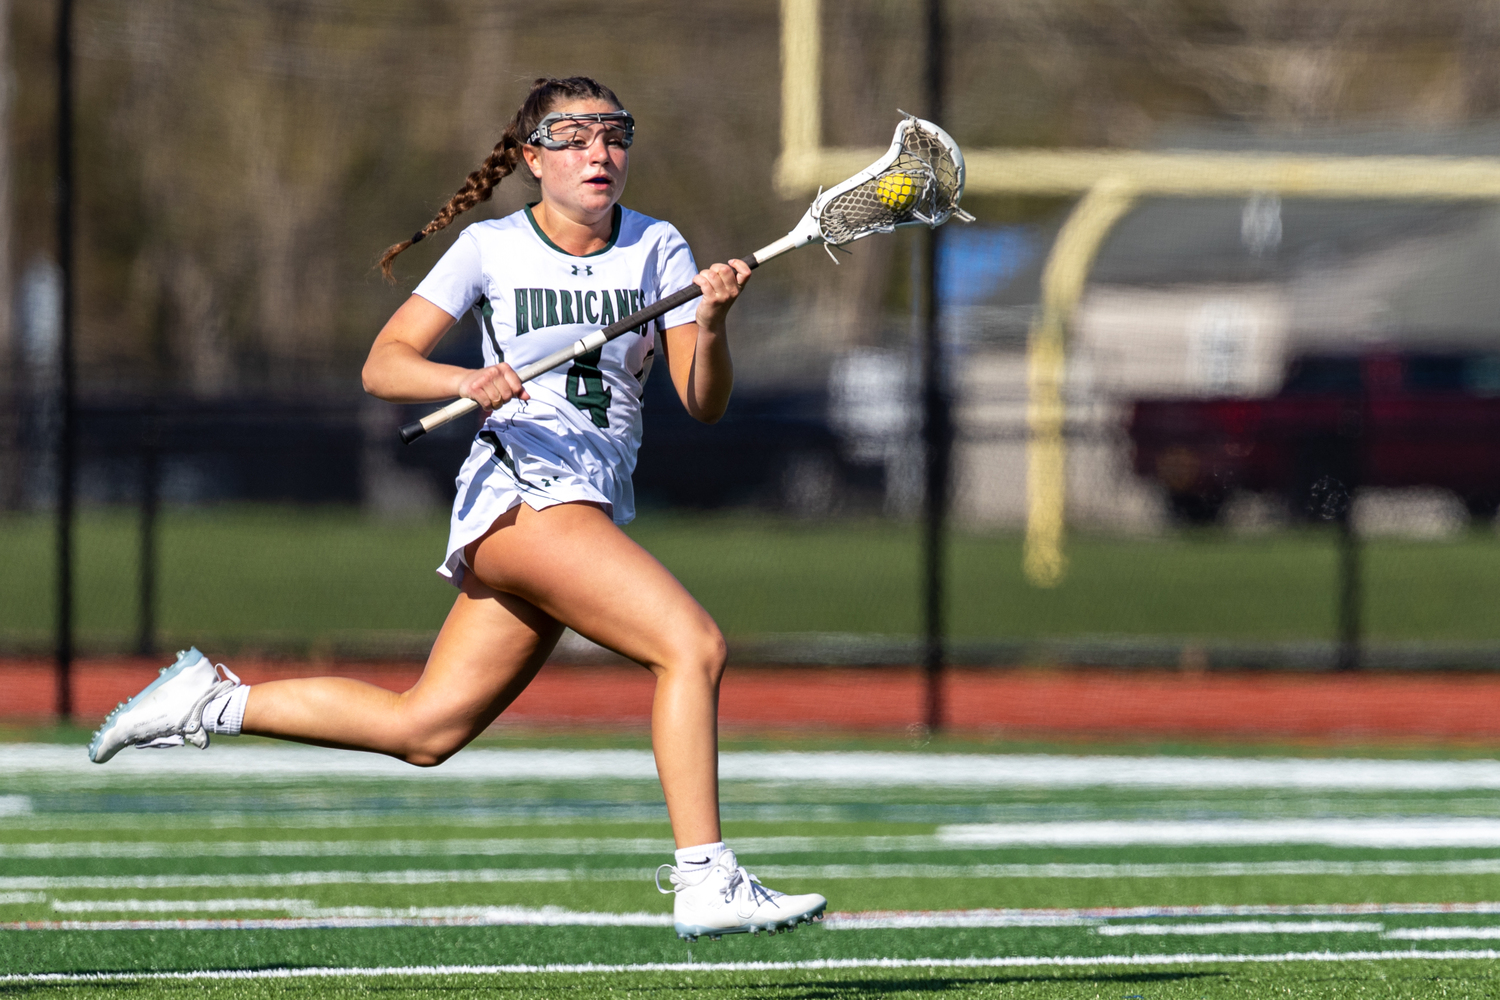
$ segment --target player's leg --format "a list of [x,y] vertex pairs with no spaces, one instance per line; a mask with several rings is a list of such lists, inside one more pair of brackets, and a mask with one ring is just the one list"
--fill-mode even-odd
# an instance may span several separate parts
[[724,640],[711,617],[658,561],[616,527],[604,512],[592,504],[568,503],[537,511],[523,504],[498,520],[487,535],[470,546],[466,556],[474,574],[494,589],[517,595],[582,635],[647,667],[658,677],[652,712],[653,748],[679,846],[719,840],[717,790],[717,696],[725,658]]
[[185,654],[144,691],[111,714],[89,745],[90,758],[101,764],[127,745],[207,745],[207,733],[255,734],[321,745],[385,753],[422,766],[440,763],[482,731],[530,682],[555,644],[562,627],[542,611],[513,595],[496,593],[470,577],[449,614],[417,685],[402,694],[348,678],[318,677],[282,680],[245,687],[224,667],[224,677],[196,649]]
[[424,767],[439,764],[476,737],[525,689],[546,660],[561,633],[562,626],[522,598],[492,590],[469,574],[438,636],[420,680],[403,694],[347,678],[327,677],[301,678],[256,684],[250,689],[242,732],[327,746],[381,752]]
[[501,520],[467,552],[468,563],[490,587],[517,594],[585,636],[646,666],[658,677],[652,712],[653,747],[679,854],[671,875],[676,930],[683,937],[790,928],[821,916],[827,901],[818,894],[791,896],[766,888],[739,864],[735,854],[722,843],[719,823],[717,769],[717,699],[725,658],[724,639],[709,615],[659,562],[620,531],[600,509],[586,504],[563,504],[538,512],[523,506]]

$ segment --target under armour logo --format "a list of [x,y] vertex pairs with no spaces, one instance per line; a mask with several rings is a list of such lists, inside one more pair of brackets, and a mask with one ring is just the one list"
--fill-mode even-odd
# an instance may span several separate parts
[[[580,265],[574,264],[572,267],[572,275],[577,276],[581,273],[585,276],[592,276],[592,265]],[[580,273],[580,267],[582,267],[582,271]]]

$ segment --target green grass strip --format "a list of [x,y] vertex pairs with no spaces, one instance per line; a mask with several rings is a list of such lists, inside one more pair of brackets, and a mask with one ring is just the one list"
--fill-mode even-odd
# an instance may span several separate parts
[[[352,509],[235,505],[164,510],[160,521],[159,626],[172,642],[196,638],[232,647],[258,644],[312,652],[358,647],[411,651],[436,632],[454,595],[434,573],[447,534],[445,517],[387,524]],[[949,624],[955,638],[1020,639],[1066,636],[1179,637],[1239,641],[1329,640],[1335,631],[1336,555],[1332,533],[1308,528],[1252,537],[1208,530],[1146,539],[1079,535],[1069,541],[1070,574],[1063,587],[1032,588],[1021,574],[1019,536],[957,531],[950,536]],[[916,526],[875,519],[809,522],[740,514],[696,515],[647,512],[628,530],[692,589],[731,637],[806,632],[915,636],[920,632],[919,535]],[[1365,620],[1375,641],[1500,642],[1500,616],[1492,615],[1488,596],[1500,590],[1500,537],[1467,533],[1439,541],[1370,540],[1365,548]],[[86,647],[126,649],[136,621],[137,528],[131,509],[89,509],[78,521],[78,628]],[[45,516],[6,514],[0,525],[0,641],[44,650],[53,627],[51,521]]]

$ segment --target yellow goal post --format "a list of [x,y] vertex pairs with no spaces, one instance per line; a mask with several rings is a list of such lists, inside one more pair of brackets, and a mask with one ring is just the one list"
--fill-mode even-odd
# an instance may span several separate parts
[[[1037,587],[1060,585],[1066,573],[1064,542],[1066,489],[1063,385],[1068,329],[1096,254],[1114,226],[1141,197],[1248,197],[1260,194],[1330,199],[1422,201],[1500,200],[1500,158],[1429,156],[1325,156],[1259,153],[989,148],[964,150],[968,193],[1080,198],[1053,244],[1043,271],[1040,302],[1028,336],[1027,518],[1023,559],[1026,576]],[[786,197],[797,196],[844,179],[880,155],[882,149],[824,147],[821,138],[821,0],[781,0],[782,148],[775,169],[775,188]]]

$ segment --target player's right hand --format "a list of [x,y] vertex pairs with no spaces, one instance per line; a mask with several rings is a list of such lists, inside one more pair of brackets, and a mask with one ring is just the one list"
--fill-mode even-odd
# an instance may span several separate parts
[[510,365],[502,363],[498,365],[472,371],[459,382],[458,393],[460,397],[474,400],[485,410],[496,410],[513,398],[530,400],[523,384]]

